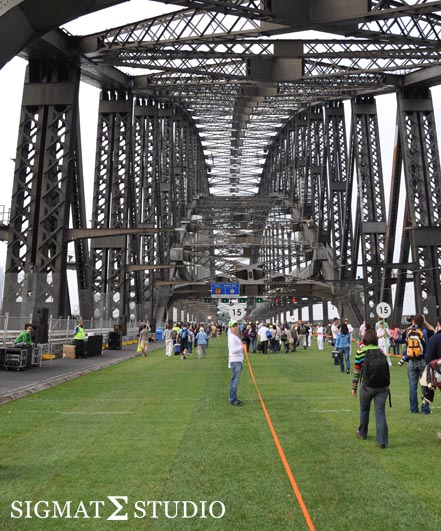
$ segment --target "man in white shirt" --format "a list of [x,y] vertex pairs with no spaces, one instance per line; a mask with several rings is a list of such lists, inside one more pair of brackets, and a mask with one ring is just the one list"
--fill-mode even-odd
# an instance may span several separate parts
[[266,354],[268,349],[269,339],[267,332],[270,332],[269,328],[267,327],[265,323],[262,323],[258,331],[258,337],[262,347],[262,354]]
[[241,406],[242,402],[237,397],[237,389],[241,374],[244,356],[243,344],[237,321],[230,321],[228,329],[228,342],[229,364],[229,368],[231,368],[231,376],[229,400],[231,405],[236,406]]
[[350,354],[352,351],[352,343],[353,333],[354,329],[352,325],[350,324],[348,319],[345,319],[344,323],[345,323],[348,328],[348,331],[350,335]]
[[339,323],[339,319],[338,318],[334,318],[333,321],[331,328],[333,345],[335,344],[335,342],[337,335],[339,331],[339,326],[338,328]]

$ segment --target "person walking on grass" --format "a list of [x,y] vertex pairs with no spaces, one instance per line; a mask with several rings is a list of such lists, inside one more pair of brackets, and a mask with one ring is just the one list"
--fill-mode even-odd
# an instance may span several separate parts
[[151,332],[150,328],[146,325],[144,324],[140,332],[139,337],[139,341],[141,348],[141,352],[143,356],[147,356],[149,344],[149,340],[151,336]]
[[324,350],[324,339],[326,334],[326,330],[324,326],[320,323],[317,324],[316,331],[317,345],[319,350]]
[[[352,396],[357,398],[357,389],[360,388],[360,424],[355,434],[360,439],[367,440],[369,420],[371,402],[374,400],[374,405],[376,421],[376,437],[380,448],[384,449],[388,447],[388,428],[385,411],[386,401],[389,394],[389,383],[390,379],[389,368],[387,361],[383,353],[378,347],[378,340],[376,330],[366,330],[365,334],[362,340],[363,344],[357,352],[354,361],[354,369],[352,383]],[[374,371],[374,366],[378,368]]]
[[389,329],[385,326],[384,322],[379,322],[378,327],[376,328],[378,340],[378,345],[379,347],[387,357],[388,363],[390,367],[392,364],[389,353],[389,349],[390,339],[392,336],[389,331]]
[[334,348],[340,352],[340,367],[342,374],[344,371],[344,365],[346,362],[346,373],[349,374],[350,372],[350,347],[351,349],[350,340],[350,334],[347,326],[344,322],[343,324],[341,324],[339,332],[337,334],[335,341],[335,346]]
[[208,337],[205,331],[203,326],[201,326],[198,333],[196,334],[195,338],[197,341],[197,345],[198,359],[206,358],[206,348],[208,344]]
[[232,321],[229,323],[228,334],[228,343],[229,367],[231,370],[231,375],[229,399],[231,405],[236,406],[241,406],[242,402],[237,397],[237,389],[239,382],[243,364],[244,355],[243,344],[237,321]]
[[165,347],[166,351],[165,353],[167,357],[172,357],[173,355],[173,342],[174,344],[173,336],[174,332],[170,323],[168,323],[164,332]]

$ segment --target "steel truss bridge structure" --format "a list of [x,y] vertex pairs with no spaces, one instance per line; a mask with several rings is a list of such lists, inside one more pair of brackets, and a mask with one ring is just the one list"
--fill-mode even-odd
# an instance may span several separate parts
[[[441,0],[167,0],[160,16],[149,17],[149,1],[136,22],[83,36],[73,35],[60,27],[81,16],[121,3],[116,0],[5,0],[0,7],[0,67],[18,54],[28,60],[19,127],[10,222],[0,233],[8,241],[4,309],[14,315],[29,314],[28,301],[56,316],[70,315],[67,268],[76,268],[81,313],[84,318],[126,316],[164,321],[170,306],[186,300],[197,319],[211,310],[200,301],[209,295],[210,281],[241,282],[244,296],[251,298],[264,294],[296,295],[306,306],[318,301],[333,301],[341,314],[356,323],[373,317],[379,301],[392,304],[394,322],[400,322],[406,285],[413,283],[416,311],[435,317],[439,312],[441,293],[441,200],[440,159],[430,87],[441,82]],[[80,79],[101,89],[97,130],[92,223],[86,221],[78,99]],[[385,198],[376,96],[393,92],[397,98],[396,136],[389,198]],[[271,312],[266,304],[257,305],[254,316]]]

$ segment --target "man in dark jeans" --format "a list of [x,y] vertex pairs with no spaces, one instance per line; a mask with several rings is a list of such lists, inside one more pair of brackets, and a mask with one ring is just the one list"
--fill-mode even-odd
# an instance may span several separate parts
[[[423,351],[421,355],[413,357],[409,357],[408,368],[409,391],[410,413],[419,413],[418,400],[418,384],[426,366],[426,361],[424,356],[427,349],[428,339],[428,330],[434,330],[430,324],[426,322],[423,315],[415,315],[412,319],[412,324],[407,331],[407,338],[409,338],[409,333],[413,330],[421,330],[424,338],[423,347]],[[421,406],[421,412],[424,414],[430,414],[431,412],[429,405],[423,402]]]
[[[363,345],[357,352],[354,361],[354,370],[352,382],[352,396],[357,398],[357,391],[359,387],[360,403],[360,421],[359,426],[355,433],[356,437],[360,439],[366,440],[368,435],[369,419],[371,402],[374,401],[374,405],[376,426],[376,436],[378,444],[381,449],[386,449],[388,446],[388,427],[386,419],[386,402],[389,392],[389,386],[373,387],[368,384],[368,380],[364,379],[363,366],[368,363],[366,358],[378,352],[378,339],[375,330],[367,330],[364,336]],[[386,365],[387,377],[389,381],[389,369]]]

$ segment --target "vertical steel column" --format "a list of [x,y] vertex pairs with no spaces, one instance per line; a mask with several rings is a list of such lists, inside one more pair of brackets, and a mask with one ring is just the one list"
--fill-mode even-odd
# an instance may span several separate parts
[[309,117],[308,164],[307,170],[310,187],[310,203],[311,207],[310,217],[315,227],[319,227],[321,222],[321,218],[324,214],[321,208],[324,202],[321,194],[326,194],[326,184],[323,178],[324,144],[324,130],[323,111],[321,107],[315,107],[308,110]]
[[[380,301],[381,283],[384,270],[386,231],[386,216],[378,125],[376,104],[374,98],[366,97],[360,97],[352,102],[352,139],[358,182],[358,202],[361,218],[361,246],[364,280],[366,287],[364,295],[365,299],[365,312],[367,319],[374,319],[376,306]],[[392,302],[388,300],[382,302]]]
[[[133,122],[132,133],[129,144],[129,164],[128,187],[128,215],[130,228],[138,228],[141,224],[142,185],[143,179],[143,174],[140,170],[140,159],[143,160],[143,152],[140,152],[139,145],[139,125],[134,118]],[[126,273],[126,278],[127,290],[126,288],[127,300],[128,316],[130,320],[144,320],[144,315],[142,308],[142,278],[143,272],[138,270],[133,271],[128,269]],[[141,235],[130,235],[128,238],[128,265],[140,265],[140,249]]]
[[[292,137],[292,147],[290,151],[292,155],[293,178],[292,189],[293,204],[303,218],[308,217],[310,214],[308,207],[308,198],[310,194],[308,182],[308,150],[309,122],[307,113],[299,113],[291,121],[294,131]],[[297,246],[294,252],[294,263],[297,269],[299,270],[306,265],[306,257],[302,254],[301,249]]]
[[[388,300],[388,294],[392,294],[393,272],[391,265],[394,263],[394,257],[395,253],[398,217],[403,211],[403,205],[400,205],[401,178],[402,176],[402,142],[400,132],[398,125],[399,119],[399,114],[397,111],[397,123],[394,148],[390,192],[389,198],[388,221],[386,237],[385,262],[388,266],[385,270],[382,281],[380,300]],[[392,323],[401,323],[406,285],[407,270],[402,269],[404,262],[400,261],[397,270],[395,298],[390,319]],[[408,231],[402,231],[401,250],[406,249],[405,256],[407,261],[409,254],[409,235]],[[408,220],[407,203],[406,200],[404,220]],[[405,226],[409,225],[406,221]]]
[[[296,161],[295,156],[295,125],[294,120],[291,119],[286,125],[287,132],[286,137],[286,173],[284,181],[285,190],[288,198],[291,202],[293,201],[295,185],[294,186]],[[287,232],[288,246],[287,267],[289,272],[293,271],[295,267],[299,267],[299,254],[298,241],[296,241],[296,234],[294,230]]]
[[307,160],[308,123],[308,117],[306,113],[298,113],[294,119],[295,132],[294,139],[294,147],[295,173],[293,186],[294,194],[293,202],[298,208],[302,217],[306,217],[309,215],[307,211],[304,212],[305,205],[307,204],[308,193],[306,168]]
[[352,234],[344,234],[344,215],[347,201],[346,194],[348,176],[346,130],[343,102],[338,102],[325,108],[325,152],[327,173],[329,178],[329,194],[328,213],[324,207],[322,215],[326,216],[328,221],[324,221],[322,230],[325,234],[330,230],[330,244],[333,255],[334,263],[340,265],[347,264],[350,256],[347,252],[343,255],[343,246],[350,246]]
[[[80,122],[78,118],[77,125],[77,137],[75,153],[71,158],[71,163],[68,169],[69,172],[68,179],[71,184],[72,223],[73,229],[83,229],[87,228],[86,206],[85,202],[86,196],[84,188],[84,181],[83,177],[80,126]],[[89,248],[87,239],[78,239],[74,241],[75,259],[75,267],[77,275],[77,282],[80,314],[84,320],[93,318],[93,306],[92,283],[90,257]]]
[[[175,112],[174,108],[168,105],[160,105],[158,109],[158,116],[160,137],[156,137],[156,146],[161,148],[157,156],[159,164],[156,184],[155,203],[157,226],[161,229],[169,229],[177,225],[181,215],[181,207],[179,199],[183,193],[181,179],[176,179],[175,170],[176,164],[180,165],[176,158],[176,133]],[[175,240],[175,235],[165,231],[159,233],[156,240],[158,264],[166,264],[170,262],[170,249]],[[153,289],[152,310],[152,318],[162,320],[162,312],[161,308],[165,308],[172,289],[168,286],[160,286]],[[158,270],[155,275],[155,279],[164,280],[168,279],[169,271],[163,270]]]
[[[441,297],[440,277],[441,257],[441,233],[440,229],[441,213],[441,172],[434,114],[430,90],[426,87],[398,92],[398,102],[399,124],[405,176],[407,199],[408,224],[404,229],[408,231],[412,261],[415,266],[413,281],[414,285],[416,312],[429,316],[433,320],[439,313]],[[404,260],[409,258],[405,255],[407,239],[403,238],[402,256]]]
[[[133,102],[131,96],[126,94],[103,92],[99,107],[99,113],[96,158],[92,223],[94,228],[128,228],[130,223],[129,219],[129,178],[132,167],[131,159],[132,111]],[[92,241],[92,274],[95,309],[94,316],[105,318],[122,318],[128,315],[128,300],[126,288],[126,273],[128,238],[122,235],[108,238],[97,238]]]
[[[64,238],[64,230],[68,227],[71,204],[79,197],[74,198],[73,191],[81,191],[81,166],[78,127],[78,94],[80,74],[77,68],[63,62],[42,62],[31,60],[27,69],[20,120],[13,189],[11,204],[10,239],[7,256],[4,301],[4,310],[13,315],[31,315],[35,306],[48,308],[50,314],[57,316],[70,314],[70,308],[66,271],[67,245]],[[84,212],[75,204],[75,223],[84,223]]]
[[[139,222],[151,227],[157,227],[156,205],[160,196],[159,165],[160,140],[161,136],[158,117],[158,104],[148,100],[138,100],[134,110],[135,132],[135,154],[134,159],[136,180],[138,191],[138,200]],[[154,269],[146,269],[142,275],[142,289],[140,307],[140,311],[144,319],[150,319],[153,313],[153,294],[155,273]],[[146,234],[141,237],[140,248],[141,262],[147,265],[152,266],[160,264],[157,253],[157,245],[159,234]]]

